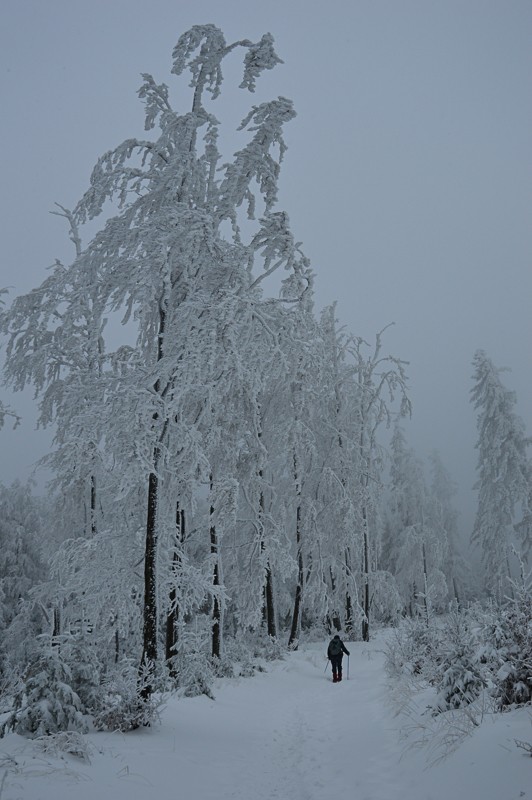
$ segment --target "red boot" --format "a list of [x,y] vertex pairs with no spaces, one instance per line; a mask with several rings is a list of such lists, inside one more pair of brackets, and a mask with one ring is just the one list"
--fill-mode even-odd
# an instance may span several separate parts
[[337,678],[337,682],[341,682],[342,678],[342,676],[340,673]]
[[333,674],[333,683],[334,683],[338,682],[338,678],[336,674]]

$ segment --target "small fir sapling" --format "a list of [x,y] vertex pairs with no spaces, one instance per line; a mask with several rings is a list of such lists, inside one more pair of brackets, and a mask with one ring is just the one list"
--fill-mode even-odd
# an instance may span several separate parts
[[62,655],[70,670],[72,687],[78,695],[84,707],[89,713],[93,713],[100,708],[102,696],[101,681],[102,665],[98,657],[96,644],[80,634],[75,635],[65,634],[59,637]]
[[386,656],[386,668],[389,674],[397,676],[406,674],[419,677],[431,683],[435,682],[438,669],[440,646],[440,634],[434,626],[428,626],[424,620],[406,618],[394,634],[387,647]]
[[152,725],[158,719],[158,710],[163,701],[156,702],[151,692],[148,697],[142,693],[147,683],[151,684],[153,680],[153,674],[146,672],[139,672],[131,660],[125,659],[111,669],[102,681],[100,709],[94,716],[94,727],[98,730],[120,731],[125,732]]
[[2,735],[11,730],[29,738],[48,735],[61,731],[73,731],[86,732],[88,727],[80,698],[71,687],[72,676],[69,668],[62,658],[58,646],[51,646],[49,637],[45,637],[40,654],[28,667],[15,695],[13,711],[1,728]]
[[514,595],[502,610],[502,622],[505,639],[504,644],[500,651],[502,663],[495,677],[495,696],[501,709],[514,705],[531,703],[532,698],[532,586],[530,573],[525,580],[523,576],[521,583],[512,582]]
[[462,707],[468,705],[477,698],[485,685],[475,653],[475,644],[469,624],[465,615],[454,609],[450,613],[445,623],[441,644],[441,654],[439,659],[438,670],[439,674],[437,703],[434,709],[434,713]]
[[177,652],[175,659],[175,665],[179,690],[184,696],[191,697],[204,694],[211,699],[215,699],[211,688],[215,678],[215,670],[212,658],[208,655],[210,643],[206,633],[187,631],[182,633],[178,641]]

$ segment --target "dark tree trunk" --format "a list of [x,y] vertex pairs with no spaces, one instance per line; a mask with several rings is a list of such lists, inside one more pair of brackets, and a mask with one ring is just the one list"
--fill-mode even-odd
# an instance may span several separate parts
[[296,588],[291,629],[288,647],[297,651],[300,627],[300,618],[302,597],[303,571],[303,561],[301,551],[298,551],[298,582]]
[[296,487],[297,508],[296,513],[296,540],[298,571],[298,578],[295,595],[291,629],[288,646],[293,649],[297,649],[299,636],[302,598],[304,578],[304,570],[302,550],[301,519],[301,487],[299,481],[297,459],[294,454],[294,475]]
[[[341,631],[341,621],[339,615],[337,611],[335,611],[331,618],[328,614],[328,623],[329,633],[333,628],[337,631]],[[331,568],[329,568],[329,572],[331,584],[331,594],[333,598],[336,598],[336,582]],[[347,553],[346,555],[346,562],[347,560]],[[347,594],[346,600],[348,596]]]
[[[218,597],[215,596],[213,601],[212,620],[212,656],[220,659],[221,651],[221,610]],[[215,526],[210,529],[211,541],[211,553],[216,554],[218,552]],[[219,567],[218,560],[214,563],[213,576],[213,586],[218,588],[220,584]]]
[[353,616],[352,601],[350,593],[346,593],[345,604],[345,612],[346,616],[345,625],[346,633],[351,634],[353,630]]
[[[265,574],[265,582],[263,588],[263,620],[265,621],[268,635],[275,638],[277,634],[276,628],[272,571],[268,560],[266,567]],[[265,551],[264,536],[264,515],[265,505],[264,494],[261,490],[259,500],[259,526],[261,534],[261,552]],[[259,478],[262,479],[263,473],[262,468],[259,472]]]
[[[144,573],[143,643],[143,648],[140,666],[140,670],[145,680],[140,693],[141,697],[147,699],[153,691],[152,678],[157,660],[157,580],[156,565],[158,540],[157,529],[158,494],[159,485],[158,470],[160,457],[160,443],[153,448],[153,471],[149,474],[148,489]],[[157,361],[162,360],[166,316],[162,305],[159,309],[159,326],[157,352]],[[158,379],[154,386],[155,393],[160,394],[161,390],[160,382]],[[158,439],[159,443],[163,442],[165,425],[163,425],[163,431]],[[158,420],[158,414],[154,413],[153,418],[154,426]]]
[[[364,551],[363,555],[364,561],[364,585],[363,604],[364,618],[362,622],[362,637],[363,641],[369,641],[369,615],[370,611],[369,578],[369,544],[367,530],[365,525],[363,544]],[[366,513],[364,508],[363,517],[364,515],[364,524],[366,521]]]
[[[345,601],[345,629],[347,634],[351,635],[353,631],[353,607],[351,593],[346,590]],[[346,582],[348,582],[351,575],[350,555],[348,550],[345,551],[346,578]]]
[[[157,659],[157,595],[156,572],[157,537],[156,523],[158,491],[158,476],[152,472],[149,477],[148,498],[148,508],[146,530],[145,561],[144,566],[144,585],[145,589],[143,623],[143,650],[141,662],[141,669],[152,676]],[[142,689],[141,695],[146,698],[152,693],[153,689],[150,678]]]
[[277,635],[275,616],[274,597],[273,588],[273,579],[270,567],[268,566],[266,570],[266,580],[264,589],[265,597],[265,609],[268,635],[275,638]]
[[409,604],[410,616],[413,618],[415,615],[417,597],[418,595],[417,588],[415,580],[412,585],[412,592],[411,599]]
[[91,475],[90,494],[90,509],[91,529],[91,533],[93,536],[97,533],[96,518],[96,479],[94,475]]
[[[212,647],[211,652],[213,657],[220,658],[221,654],[221,607],[217,596],[215,595],[213,599],[212,620]],[[218,552],[218,544],[215,524],[214,523],[214,508],[211,504],[210,509],[210,549],[211,553],[214,557],[213,576],[213,586],[216,588],[220,586],[220,578]],[[211,476],[211,491],[212,493],[213,483]]]
[[[173,660],[176,653],[176,648],[178,637],[178,623],[180,611],[177,599],[177,588],[174,583],[169,594],[169,611],[167,615],[166,624],[165,654],[169,669],[170,675],[175,678],[177,673]],[[185,537],[185,519],[184,510],[179,508],[179,502],[176,503],[176,522],[175,541],[172,559],[173,572],[175,581],[181,559],[180,553]]]
[[53,610],[53,623],[52,642],[52,646],[59,646],[59,637],[61,633],[61,611],[59,606],[55,606]]

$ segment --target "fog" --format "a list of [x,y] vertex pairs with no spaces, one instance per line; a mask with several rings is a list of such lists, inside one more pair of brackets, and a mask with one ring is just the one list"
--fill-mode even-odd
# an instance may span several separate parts
[[[292,229],[316,272],[316,307],[338,300],[337,317],[349,330],[372,341],[377,331],[394,321],[384,336],[385,351],[408,361],[414,418],[405,427],[411,443],[423,458],[436,448],[460,489],[457,499],[464,538],[469,536],[475,507],[475,414],[469,402],[473,353],[483,347],[496,365],[512,368],[502,379],[518,396],[517,410],[532,433],[532,271],[530,266],[532,193],[532,3],[515,0],[400,1],[316,0],[198,0],[189,3],[173,0],[4,0],[0,5],[0,82],[2,102],[2,150],[0,286],[10,286],[11,297],[40,284],[56,257],[68,263],[73,253],[63,220],[48,213],[56,202],[72,208],[86,188],[96,158],[126,138],[143,135],[143,106],[136,96],[141,71],[169,84],[177,110],[191,106],[185,82],[170,75],[172,49],[180,35],[194,24],[215,23],[228,40],[256,39],[270,30],[283,63],[259,80],[256,98],[238,89],[240,58],[227,71],[224,88],[212,111],[235,129],[251,103],[282,95],[292,99],[299,116],[286,127],[287,152],[281,173],[279,206],[289,213]],[[1,395],[24,416],[20,428],[1,432],[0,482],[27,477],[33,464],[50,447],[50,433],[36,432],[32,396],[12,396],[3,390]],[[236,132],[224,142],[230,155],[242,142]]]

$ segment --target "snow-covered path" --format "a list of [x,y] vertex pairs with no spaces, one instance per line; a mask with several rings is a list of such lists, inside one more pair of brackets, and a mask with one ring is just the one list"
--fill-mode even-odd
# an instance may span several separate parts
[[67,756],[60,760],[41,755],[31,758],[32,745],[19,738],[18,753],[14,754],[19,766],[19,773],[7,775],[15,798],[17,785],[24,800],[78,800],[145,799],[148,787],[151,796],[164,800],[192,793],[199,800],[320,800],[346,792],[360,800],[392,800],[404,796],[397,782],[397,767],[400,751],[389,708],[384,701],[382,657],[375,644],[350,643],[350,679],[346,681],[347,659],[344,659],[344,682],[333,685],[329,667],[324,674],[326,644],[306,646],[252,678],[220,682],[214,702],[204,697],[171,701],[163,713],[162,727],[130,734],[101,734],[88,736],[92,746],[91,765]]
[[333,685],[329,668],[324,675],[326,643],[307,645],[251,678],[221,681],[215,690],[216,702],[204,697],[168,701],[160,726],[127,734],[90,734],[87,738],[90,761],[67,755],[53,756],[40,752],[37,745],[12,734],[0,741],[0,800],[189,800],[328,800],[332,797],[348,797],[357,800],[477,800],[515,800],[532,796],[527,790],[531,762],[516,751],[512,737],[528,738],[530,722],[526,708],[514,713],[518,716],[497,715],[498,719],[479,728],[451,758],[428,770],[423,751],[404,750],[397,719],[393,716],[383,664],[383,640],[378,637],[370,643],[350,643],[350,679]]
[[[347,663],[344,663],[344,681],[337,685],[331,683],[330,668],[324,675],[324,647],[307,649],[295,654],[280,668],[276,681],[276,696],[268,701],[263,697],[256,700],[269,705],[271,713],[267,729],[263,729],[264,741],[262,764],[255,774],[262,776],[255,795],[258,800],[269,798],[304,800],[316,800],[345,793],[363,800],[390,800],[401,796],[397,782],[397,765],[400,753],[397,737],[391,722],[391,712],[382,702],[381,664],[376,667],[374,650],[366,644],[350,644],[350,680],[345,680]],[[267,691],[267,679],[263,686]]]
[[224,692],[213,706],[209,736],[216,756],[216,769],[199,777],[200,797],[266,800],[272,798],[300,800],[317,800],[346,791],[362,800],[390,800],[402,796],[398,793],[396,768],[400,753],[396,735],[390,725],[391,712],[381,703],[382,684],[376,675],[375,657],[367,645],[351,644],[350,680],[337,685],[331,683],[329,670],[324,674],[324,646],[315,646],[291,655],[286,661],[273,667],[272,673],[261,674]]

